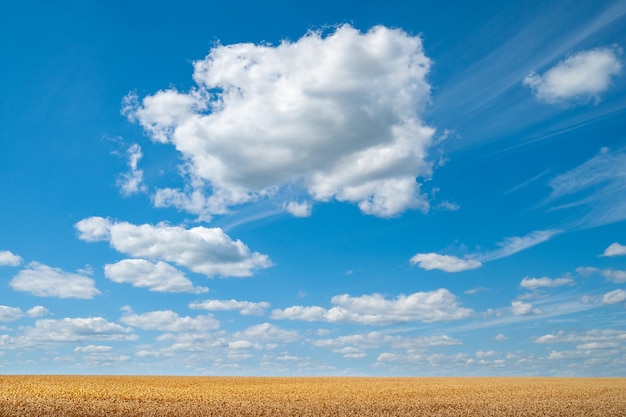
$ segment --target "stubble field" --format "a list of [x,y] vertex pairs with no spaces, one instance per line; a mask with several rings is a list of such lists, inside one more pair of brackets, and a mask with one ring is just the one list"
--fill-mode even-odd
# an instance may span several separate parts
[[334,378],[196,377],[52,376],[0,376],[0,416],[197,416],[279,416],[283,417],[298,416],[522,416],[603,416],[626,416],[626,379],[558,378]]

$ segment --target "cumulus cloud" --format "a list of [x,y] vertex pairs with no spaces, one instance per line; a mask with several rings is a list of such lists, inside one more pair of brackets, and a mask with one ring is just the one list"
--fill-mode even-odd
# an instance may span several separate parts
[[20,308],[5,306],[0,306],[0,322],[7,322],[14,321],[19,319],[23,316],[23,312]]
[[66,318],[59,320],[48,319],[42,320],[37,320],[34,327],[25,328],[22,342],[32,343],[37,342],[74,342],[94,340],[134,340],[138,337],[133,334],[130,328],[126,328],[118,324],[109,322],[105,319],[101,317],[90,317],[86,318]]
[[27,310],[26,314],[30,317],[32,318],[39,317],[44,315],[49,314],[49,312],[45,307],[41,306],[36,306],[32,308],[28,310]]
[[335,306],[329,309],[318,306],[294,306],[283,309],[277,309],[273,310],[270,317],[274,319],[282,319],[312,321],[321,321],[337,323],[352,323],[378,325],[416,321],[429,322],[456,320],[466,318],[472,313],[471,309],[461,307],[455,295],[445,289],[439,289],[434,291],[413,293],[408,295],[400,295],[394,299],[387,299],[381,294],[364,295],[359,297],[353,297],[346,294],[334,296],[330,302]]
[[447,335],[411,337],[387,334],[374,331],[369,333],[345,335],[334,338],[326,339],[320,339],[313,342],[313,345],[319,347],[328,347],[336,349],[346,347],[353,347],[361,350],[376,349],[382,346],[387,346],[395,349],[399,348],[414,349],[425,349],[433,347],[460,345],[462,342]]
[[0,251],[0,266],[18,266],[22,263],[22,258],[19,256],[14,254],[10,251]]
[[129,283],[136,287],[141,287],[148,288],[152,291],[163,292],[176,292],[199,293],[207,292],[209,288],[203,287],[194,287],[192,282],[186,278],[184,273],[164,262],[160,261],[153,263],[143,259],[126,259],[113,264],[108,264],[104,266],[105,276],[114,282],[123,283]]
[[54,268],[46,265],[35,262],[31,262],[12,279],[9,284],[14,290],[28,292],[34,295],[42,297],[74,298],[85,299],[91,299],[96,295],[100,294],[100,291],[95,288],[95,281],[82,275],[66,272],[58,268]]
[[255,315],[262,316],[270,305],[268,302],[259,302],[239,301],[234,299],[228,300],[222,300],[213,299],[190,303],[188,308],[195,309],[202,309],[210,311],[221,311],[238,310],[243,315]]
[[418,264],[420,268],[427,270],[439,269],[448,272],[458,272],[467,270],[476,269],[482,266],[481,262],[471,259],[463,259],[449,255],[442,255],[434,253],[420,253],[413,256],[409,261],[413,264]]
[[155,330],[173,332],[185,332],[200,333],[219,328],[219,322],[210,315],[201,315],[194,317],[187,316],[183,317],[170,310],[153,311],[145,313],[139,314],[134,313],[130,307],[123,307],[125,314],[120,321],[131,326],[140,328],[146,330]]
[[450,255],[443,255],[435,253],[419,253],[413,256],[409,261],[413,264],[418,264],[422,269],[429,270],[437,269],[449,272],[458,272],[480,268],[482,263],[510,256],[516,253],[544,242],[561,233],[561,230],[543,230],[532,232],[524,236],[518,237],[519,236],[508,237],[503,241],[496,244],[498,248],[489,252],[466,255],[464,259]]
[[78,222],[75,226],[79,232],[79,238],[89,242],[108,241],[112,247],[120,252],[136,257],[142,257],[167,261],[186,267],[195,272],[210,276],[214,275],[243,277],[252,275],[254,269],[269,268],[272,264],[268,256],[252,251],[240,240],[233,240],[220,228],[207,228],[200,226],[189,229],[179,226],[171,226],[162,223],[155,225],[146,224],[136,225],[125,222],[116,222],[100,217],[91,217]]
[[240,332],[235,332],[234,337],[256,340],[278,340],[287,342],[291,342],[300,339],[300,335],[295,331],[286,330],[269,323],[263,323],[251,326]]
[[194,80],[197,86],[186,93],[168,89],[143,98],[131,93],[123,102],[123,113],[142,126],[153,141],[173,145],[182,155],[188,186],[183,189],[160,189],[155,196],[155,204],[173,206],[199,214],[222,214],[231,206],[252,201],[273,194],[282,187],[295,185],[303,188],[314,201],[338,200],[357,204],[363,213],[386,217],[394,216],[410,209],[428,210],[429,204],[415,178],[431,176],[431,166],[426,155],[433,142],[434,129],[425,125],[419,115],[430,99],[430,87],[426,79],[431,62],[424,54],[421,39],[400,30],[377,26],[364,34],[345,24],[327,35],[311,31],[297,41],[283,41],[278,46],[250,44],[216,45],[204,59],[194,63]]
[[575,226],[586,228],[599,226],[616,222],[626,219],[626,183],[624,179],[626,175],[626,148],[615,151],[603,147],[599,153],[579,166],[556,177],[549,182],[552,192],[544,203],[554,204],[551,211],[580,209],[583,213]]
[[626,271],[622,270],[618,270],[607,268],[600,270],[600,274],[609,281],[619,284],[624,283],[626,283]]
[[580,52],[565,59],[542,74],[532,72],[525,77],[522,83],[530,88],[538,99],[550,103],[555,103],[576,100],[592,100],[599,101],[600,94],[609,89],[612,78],[622,72],[622,65],[619,60],[621,49],[616,47],[597,48]]
[[615,290],[604,294],[602,298],[602,303],[607,304],[614,304],[626,301],[626,291],[625,291],[621,289],[617,289]]
[[613,242],[609,247],[608,246],[602,255],[599,256],[608,257],[619,256],[626,255],[626,246],[622,245],[617,242]]
[[128,163],[127,163],[129,170],[118,178],[117,184],[122,194],[126,196],[146,191],[146,187],[143,183],[143,170],[139,169],[138,166],[139,162],[143,156],[141,148],[138,144],[131,144],[126,151],[128,156]]
[[553,288],[566,285],[574,285],[574,281],[570,278],[565,277],[561,278],[552,279],[545,277],[540,278],[536,278],[524,277],[520,283],[520,287],[526,289],[533,290],[533,291],[539,288]]
[[513,301],[511,304],[511,310],[512,314],[516,316],[527,315],[532,315],[541,314],[541,311],[533,308],[532,304],[519,301]]
[[295,217],[310,217],[312,212],[312,204],[308,202],[304,202],[300,203],[298,202],[292,201],[284,205],[285,210],[291,214]]

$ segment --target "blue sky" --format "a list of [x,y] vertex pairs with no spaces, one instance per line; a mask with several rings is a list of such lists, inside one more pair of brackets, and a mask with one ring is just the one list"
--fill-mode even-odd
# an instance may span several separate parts
[[623,49],[626,45],[626,3],[617,1],[571,2],[332,2],[246,2],[235,4],[185,1],[170,2],[65,1],[56,6],[34,0],[0,6],[2,53],[0,119],[0,373],[69,373],[245,375],[626,375],[626,82]]

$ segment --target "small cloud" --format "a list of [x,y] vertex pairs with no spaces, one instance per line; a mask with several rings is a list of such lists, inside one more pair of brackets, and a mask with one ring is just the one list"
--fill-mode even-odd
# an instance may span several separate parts
[[420,268],[427,270],[439,269],[448,272],[458,272],[480,268],[482,263],[472,259],[463,259],[449,255],[442,255],[434,253],[418,253],[410,259],[411,264],[418,264]]
[[508,340],[508,337],[505,335],[501,333],[494,337],[494,340],[501,342]]
[[21,291],[28,292],[36,296],[45,297],[91,299],[96,295],[100,294],[100,291],[96,289],[94,280],[79,274],[69,273],[59,269],[35,262],[31,262],[26,268],[22,270],[10,281],[9,285],[16,291]]
[[475,287],[477,288],[472,288],[465,291],[463,292],[466,294],[471,295],[475,294],[479,292],[488,291],[489,289],[490,288],[482,287]]
[[587,101],[592,100],[599,101],[599,95],[609,89],[612,78],[622,72],[622,66],[618,59],[621,54],[621,48],[616,46],[612,47],[598,48],[580,52],[560,62],[543,74],[532,72],[524,78],[523,84],[531,89],[538,100],[550,103],[555,103],[571,101]]
[[606,293],[602,298],[602,303],[605,304],[614,304],[626,301],[626,291],[625,291],[621,289],[616,289],[616,290]]
[[511,305],[511,310],[512,314],[516,316],[527,315],[532,315],[541,314],[541,311],[537,309],[533,309],[532,304],[519,301],[513,301]]
[[186,277],[184,273],[163,261],[159,261],[155,263],[142,259],[126,259],[113,264],[108,264],[104,266],[105,276],[112,281],[119,283],[128,283],[135,287],[144,288],[148,288],[152,291],[173,293],[177,292],[196,293],[204,293],[210,290],[205,287],[194,287],[192,282]]
[[626,283],[626,271],[622,270],[618,270],[607,268],[600,270],[600,274],[606,279],[611,282],[619,284]]
[[22,258],[19,256],[14,254],[10,251],[0,251],[0,266],[19,266],[22,262]]
[[49,314],[49,312],[45,307],[41,306],[35,306],[27,311],[26,313],[29,317],[33,318],[38,317]]
[[607,257],[620,256],[626,255],[626,246],[622,245],[617,242],[614,242],[616,243],[612,243],[609,247],[608,246],[602,255],[599,256],[603,257]]
[[143,170],[138,169],[138,164],[143,155],[141,148],[138,144],[131,144],[126,151],[128,158],[128,164],[129,171],[121,175],[118,179],[117,184],[121,192],[125,196],[129,196],[137,193],[146,191],[146,187],[143,183]]
[[196,302],[189,304],[189,308],[194,309],[202,309],[210,311],[221,311],[238,310],[243,315],[254,315],[261,316],[265,314],[265,310],[271,305],[267,302],[261,302],[239,301],[234,299],[228,300],[221,300],[213,299],[199,302]]
[[295,217],[310,217],[312,213],[312,204],[309,202],[304,202],[300,203],[292,201],[283,206],[285,210],[291,214]]
[[565,277],[561,278],[551,279],[546,277],[538,278],[532,278],[526,277],[520,282],[520,287],[525,289],[534,290],[544,287],[549,288],[553,288],[566,285],[574,285],[574,281],[570,278]]
[[593,267],[579,267],[576,269],[576,273],[584,277],[588,277],[595,274],[599,272],[599,268]]

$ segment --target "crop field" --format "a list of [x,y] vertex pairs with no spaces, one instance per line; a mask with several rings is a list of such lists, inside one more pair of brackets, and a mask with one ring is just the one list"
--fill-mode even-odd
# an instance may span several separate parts
[[329,377],[307,378],[219,377],[66,376],[0,376],[0,416],[220,416],[224,417],[245,416],[360,416],[586,416],[626,416],[626,379],[568,378],[377,378]]

